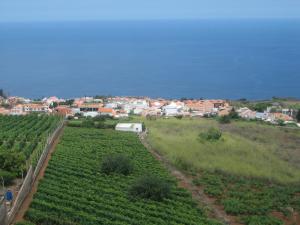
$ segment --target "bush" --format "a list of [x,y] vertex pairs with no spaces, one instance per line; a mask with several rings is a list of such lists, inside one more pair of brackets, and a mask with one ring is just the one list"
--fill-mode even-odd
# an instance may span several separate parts
[[206,132],[200,133],[199,136],[202,140],[212,141],[216,141],[220,139],[222,137],[222,133],[219,129],[215,128],[211,127],[213,128],[211,128]]
[[117,173],[125,175],[127,175],[131,173],[133,169],[133,166],[129,158],[126,156],[122,154],[117,154],[115,155],[109,155],[105,157],[102,163],[101,168],[101,172],[105,173],[106,174]]
[[218,118],[219,123],[226,124],[230,123],[231,121],[230,122],[231,117],[227,115],[226,116],[222,116]]
[[4,185],[8,185],[11,184],[14,179],[16,175],[15,173],[5,171],[0,169],[0,185],[2,185],[2,177],[4,181]]
[[234,108],[233,107],[228,116],[232,119],[239,119],[240,118],[238,113],[236,112]]
[[176,115],[175,118],[180,119],[184,118],[183,117],[183,115]]
[[299,109],[296,115],[297,122],[299,122],[300,124],[300,109]]
[[167,182],[160,178],[152,175],[144,175],[136,180],[134,184],[130,187],[129,193],[132,197],[136,197],[154,200],[158,201],[162,201],[165,198],[169,197],[171,192],[171,185]]

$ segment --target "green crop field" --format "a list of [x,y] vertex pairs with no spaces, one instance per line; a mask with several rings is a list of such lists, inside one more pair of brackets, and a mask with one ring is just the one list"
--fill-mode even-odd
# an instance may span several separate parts
[[26,163],[35,163],[38,158],[39,154],[42,150],[47,139],[50,133],[54,131],[57,126],[60,119],[60,117],[43,115],[44,116],[32,115],[26,116],[0,116],[0,176],[3,177],[6,182],[10,181],[14,178],[21,175],[21,173],[26,171]]
[[[204,212],[192,199],[190,194],[184,189],[177,187],[176,181],[152,155],[143,146],[136,135],[132,133],[119,132],[107,129],[81,128],[67,127],[62,138],[47,167],[44,178],[39,184],[38,190],[30,207],[25,216],[26,220],[38,225],[94,225],[98,224],[115,225],[142,225],[147,224],[152,225],[157,224],[184,225],[211,225],[219,223],[207,218]],[[171,195],[161,201],[140,198],[134,199],[129,196],[129,189],[136,179],[145,174],[151,174],[161,178],[171,184]],[[123,153],[133,162],[133,172],[127,176],[115,173],[108,175],[101,172],[101,163],[106,156],[113,153]]]

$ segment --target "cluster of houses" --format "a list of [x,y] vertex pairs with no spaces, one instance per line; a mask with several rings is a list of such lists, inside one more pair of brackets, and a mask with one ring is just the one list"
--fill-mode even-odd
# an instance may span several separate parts
[[286,124],[290,123],[294,123],[294,121],[293,117],[296,113],[296,111],[291,109],[287,109],[279,107],[269,107],[263,112],[257,112],[250,109],[246,107],[242,107],[244,108],[239,108],[237,111],[238,115],[242,118],[252,120],[250,119],[255,119],[264,121],[276,124],[278,121],[282,121]]
[[[193,117],[216,116],[226,116],[232,111],[232,107],[228,101],[219,99],[215,100],[210,99],[184,100],[169,100],[160,98],[154,99],[145,97],[141,98],[133,97],[110,97],[104,98],[84,97],[72,99],[73,101],[61,99],[54,97],[44,98],[39,101],[35,101],[19,97],[9,97],[8,99],[0,98],[0,104],[7,107],[0,107],[0,114],[15,115],[25,115],[31,113],[38,113],[57,114],[76,117],[81,116],[87,117],[106,116],[117,118],[125,118],[131,115],[138,115],[146,117],[172,117],[176,116]],[[288,123],[293,121],[293,110],[270,107],[264,112],[257,112],[245,107],[243,108],[235,109],[241,118],[248,119],[256,119],[275,123],[280,120]]]
[[132,114],[133,115],[138,115],[146,117],[148,116],[157,117],[166,116],[164,117],[181,116],[194,116],[215,115],[228,114],[231,108],[228,102],[224,100],[192,100],[182,101],[174,100],[156,99],[144,98],[122,97],[111,97],[113,98],[108,98],[103,102],[94,102],[91,98],[89,103],[86,99],[75,99],[73,105],[72,109],[73,113],[81,114],[84,116],[90,116],[92,117],[100,115],[108,115],[117,118],[127,117]]

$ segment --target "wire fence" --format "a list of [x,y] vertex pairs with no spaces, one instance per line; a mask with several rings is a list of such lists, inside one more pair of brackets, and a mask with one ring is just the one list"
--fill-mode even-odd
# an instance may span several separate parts
[[[51,148],[54,142],[63,128],[65,124],[65,120],[62,120],[52,134],[48,137],[42,152],[39,155],[37,163],[32,161],[30,166],[24,179],[21,187],[18,191],[18,193],[15,199],[10,206],[10,202],[7,202],[4,198],[0,196],[0,225],[6,225],[11,224],[20,208],[23,202],[26,197],[30,192],[33,184],[37,177],[41,169],[42,168]],[[8,203],[9,207],[6,207]]]

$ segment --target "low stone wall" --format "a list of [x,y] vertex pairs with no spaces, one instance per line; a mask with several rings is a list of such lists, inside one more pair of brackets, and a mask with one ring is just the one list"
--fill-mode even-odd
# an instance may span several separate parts
[[0,225],[7,225],[12,223],[23,202],[26,197],[30,192],[33,184],[39,173],[49,153],[49,151],[54,143],[64,125],[63,121],[59,126],[48,139],[45,147],[43,151],[35,168],[34,170],[32,166],[30,166],[30,167],[25,178],[23,183],[13,204],[12,208],[8,211],[6,207],[4,199],[0,200]]
[[5,204],[4,199],[0,199],[0,224],[2,225],[6,225],[8,224],[7,213],[6,205]]

